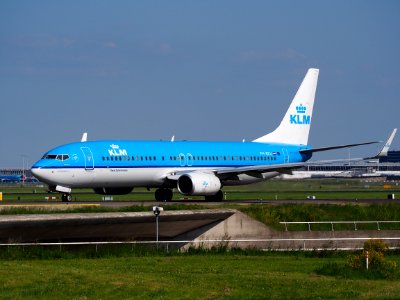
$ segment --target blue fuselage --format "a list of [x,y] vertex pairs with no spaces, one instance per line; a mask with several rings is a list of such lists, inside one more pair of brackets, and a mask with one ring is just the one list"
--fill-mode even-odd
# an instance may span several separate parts
[[112,140],[108,141],[81,142],[68,144],[55,148],[46,153],[43,158],[33,165],[32,169],[71,169],[124,168],[194,168],[242,167],[246,166],[279,164],[301,162],[308,160],[312,156],[299,153],[300,149],[310,149],[306,146],[268,144],[249,142],[191,142],[187,141],[177,142],[155,141],[121,141]]

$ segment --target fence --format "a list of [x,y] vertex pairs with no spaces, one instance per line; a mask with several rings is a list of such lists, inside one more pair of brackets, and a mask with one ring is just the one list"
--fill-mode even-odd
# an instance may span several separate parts
[[285,231],[289,231],[287,225],[294,224],[308,224],[308,230],[311,231],[311,225],[314,224],[331,224],[331,230],[334,231],[334,224],[354,224],[354,230],[357,231],[357,224],[376,224],[377,226],[377,230],[381,230],[379,224],[387,224],[391,223],[396,224],[400,224],[400,221],[322,221],[318,222],[280,222],[280,224],[284,224],[285,226]]
[[296,242],[301,246],[289,248],[284,248],[280,247],[276,248],[269,247],[261,248],[261,250],[268,251],[310,251],[333,250],[340,250],[344,251],[349,250],[359,250],[364,248],[362,247],[318,247],[306,247],[314,242],[326,242],[330,243],[334,242],[379,240],[390,242],[398,241],[397,245],[389,247],[389,249],[400,249],[400,237],[390,237],[374,238],[364,237],[356,238],[352,237],[348,238],[342,237],[344,238],[282,238],[260,239],[218,239],[198,240],[162,241],[110,241],[88,242],[55,242],[33,243],[1,243],[0,247],[9,247],[18,246],[22,247],[37,246],[57,246],[61,248],[64,246],[94,246],[97,252],[99,246],[104,245],[133,245],[145,245],[164,246],[168,252],[169,250],[169,246],[174,245],[196,246],[207,245],[207,244],[219,246],[234,247],[239,244],[255,244],[260,243],[269,244],[271,247],[274,243],[285,242]]

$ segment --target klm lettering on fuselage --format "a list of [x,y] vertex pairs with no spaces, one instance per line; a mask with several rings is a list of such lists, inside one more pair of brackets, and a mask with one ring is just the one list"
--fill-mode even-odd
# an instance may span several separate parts
[[297,114],[290,114],[290,122],[291,124],[310,125],[311,121],[311,116],[305,114],[307,109],[306,107],[301,104],[298,106],[296,106],[296,108]]
[[124,149],[120,149],[119,145],[111,144],[110,147],[111,149],[108,150],[110,156],[126,156],[128,155],[126,150]]

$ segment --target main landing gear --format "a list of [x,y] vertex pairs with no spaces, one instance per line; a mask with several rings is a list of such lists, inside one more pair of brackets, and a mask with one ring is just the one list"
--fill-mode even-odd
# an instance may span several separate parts
[[62,200],[62,202],[70,202],[72,201],[72,197],[71,194],[68,194],[64,193],[61,198]]
[[155,190],[155,197],[156,201],[165,201],[167,202],[172,200],[173,194],[173,193],[171,189],[162,188]]
[[[164,188],[160,188],[155,191],[155,197],[156,201],[165,201],[167,202],[172,200],[173,194],[172,190],[170,189]],[[223,192],[220,190],[214,195],[205,196],[205,200],[207,201],[214,202],[221,202],[223,199]]]
[[220,189],[215,195],[205,196],[205,200],[207,201],[220,202],[223,200],[223,193]]

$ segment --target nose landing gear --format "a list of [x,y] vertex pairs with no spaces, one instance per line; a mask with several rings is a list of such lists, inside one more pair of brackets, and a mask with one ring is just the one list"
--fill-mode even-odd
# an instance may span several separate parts
[[68,194],[64,193],[61,198],[62,200],[62,202],[70,202],[72,201],[72,197],[71,194]]

